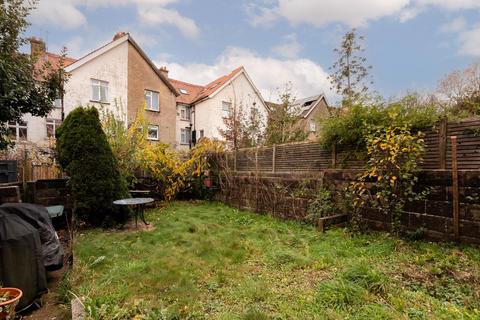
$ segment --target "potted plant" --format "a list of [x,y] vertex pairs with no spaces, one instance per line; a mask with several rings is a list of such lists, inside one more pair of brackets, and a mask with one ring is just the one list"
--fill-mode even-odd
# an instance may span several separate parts
[[14,319],[15,315],[15,308],[23,294],[21,290],[16,288],[9,288],[5,287],[0,289],[0,319],[5,319],[7,320]]
[[209,170],[205,170],[204,174],[204,178],[203,182],[205,187],[207,188],[211,188],[212,186],[212,181],[210,177],[209,176]]

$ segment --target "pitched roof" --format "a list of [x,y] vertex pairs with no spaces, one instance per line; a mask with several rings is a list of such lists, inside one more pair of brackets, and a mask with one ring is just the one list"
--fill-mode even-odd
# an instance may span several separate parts
[[[330,108],[323,93],[317,95],[311,96],[306,98],[298,99],[292,102],[291,106],[297,113],[298,111],[298,116],[305,118],[309,115],[312,110],[317,106],[322,99],[325,99],[327,106],[328,111],[330,112]],[[281,105],[280,103],[266,102],[266,104],[270,110],[277,107]]]
[[177,102],[180,103],[188,104],[192,104],[199,95],[205,88],[204,86],[192,84],[185,82],[169,78],[170,81],[180,94],[177,98]]
[[[62,57],[59,55],[48,52],[46,52],[41,56],[37,57],[34,66],[35,72],[35,76],[37,80],[41,80],[45,78],[46,74],[45,74],[47,70],[43,70],[44,64],[48,62],[53,70],[57,70],[60,66],[61,61]],[[77,60],[69,57],[63,57],[63,68],[75,62]]]
[[294,108],[298,108],[299,110],[300,115],[304,117],[309,114],[312,109],[317,105],[317,101],[323,97],[323,94],[318,94],[320,95],[316,95],[301,99],[295,100],[292,105]]
[[136,42],[129,33],[117,33],[112,41],[98,48],[87,54],[70,65],[66,70],[66,71],[70,72],[75,69],[95,58],[110,50],[127,41],[132,45],[157,75],[169,88],[176,96],[180,95],[176,89],[165,75],[160,71],[146,54]]
[[[171,82],[180,93],[180,97],[177,97],[177,102],[182,103],[187,103],[189,104],[198,102],[208,97],[224,85],[231,80],[244,69],[242,65],[228,74],[220,77],[215,80],[204,86],[196,85],[173,79],[170,79]],[[187,93],[183,93],[181,89],[186,89]]]

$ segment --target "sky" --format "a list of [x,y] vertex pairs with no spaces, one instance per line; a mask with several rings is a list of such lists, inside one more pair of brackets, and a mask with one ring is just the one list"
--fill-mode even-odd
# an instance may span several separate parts
[[334,48],[338,47],[343,35],[354,27],[364,38],[364,55],[371,66],[372,88],[386,98],[394,98],[414,91],[422,93],[433,92],[442,77],[455,70],[464,68],[480,58],[480,0],[39,0],[37,7],[29,17],[30,25],[26,35],[39,37],[46,41],[49,52],[59,52],[65,45],[69,56],[78,58],[112,40],[113,35],[120,31],[129,32],[157,66],[168,66],[171,78],[204,85],[242,64],[265,99],[274,102],[289,81],[292,85],[298,98],[323,93],[334,103],[338,98],[330,89],[328,75],[335,60]]

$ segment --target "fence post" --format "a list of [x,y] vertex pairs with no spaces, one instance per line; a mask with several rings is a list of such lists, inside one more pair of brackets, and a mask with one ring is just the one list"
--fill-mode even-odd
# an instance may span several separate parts
[[272,149],[272,173],[275,173],[276,171],[276,144],[273,144]]
[[457,153],[457,136],[451,136],[452,160],[452,182],[453,204],[453,227],[455,240],[459,240],[459,197],[458,176]]
[[447,145],[447,129],[448,123],[446,118],[444,118],[440,121],[439,130],[439,169],[441,169],[445,170],[446,168]]
[[337,160],[337,151],[336,144],[334,144],[332,148],[332,168],[336,168]]

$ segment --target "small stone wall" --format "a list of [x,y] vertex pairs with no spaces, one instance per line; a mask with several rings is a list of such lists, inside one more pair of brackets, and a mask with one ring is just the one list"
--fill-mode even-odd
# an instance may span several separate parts
[[[329,184],[337,190],[341,190],[351,182],[355,180],[359,170],[327,170],[314,173],[278,174],[261,173],[257,178],[253,173],[237,173],[230,177],[231,184],[223,178],[222,185],[227,186],[217,195],[217,199],[239,208],[249,209],[261,213],[266,213],[284,219],[305,220],[309,199],[301,195],[296,189],[306,187],[310,189],[314,189],[323,184]],[[453,218],[452,185],[451,170],[426,170],[421,173],[418,186],[419,190],[427,187],[432,189],[425,200],[408,203],[402,216],[402,223],[407,230],[413,231],[424,228],[426,238],[446,241],[453,240]],[[460,241],[480,244],[480,170],[474,170],[470,171],[462,170],[458,172],[459,182],[460,208]],[[382,230],[390,230],[390,217],[370,208],[363,213],[364,220],[372,228]]]

